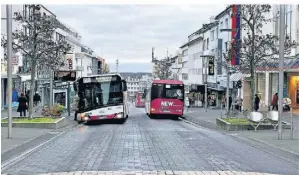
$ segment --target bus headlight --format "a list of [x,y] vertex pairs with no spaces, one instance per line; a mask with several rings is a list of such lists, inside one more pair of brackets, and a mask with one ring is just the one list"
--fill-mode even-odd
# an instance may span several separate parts
[[123,113],[118,113],[117,115],[116,113],[116,118],[123,118]]
[[151,109],[152,112],[156,111],[156,109],[152,108]]
[[81,115],[80,113],[80,118],[83,119],[84,119],[85,115],[83,112]]

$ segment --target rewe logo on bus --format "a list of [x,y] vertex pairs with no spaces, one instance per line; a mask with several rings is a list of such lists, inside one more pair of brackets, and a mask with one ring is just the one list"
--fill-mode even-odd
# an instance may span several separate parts
[[165,107],[169,106],[173,106],[173,102],[166,101],[168,102],[161,102],[161,106],[165,106]]

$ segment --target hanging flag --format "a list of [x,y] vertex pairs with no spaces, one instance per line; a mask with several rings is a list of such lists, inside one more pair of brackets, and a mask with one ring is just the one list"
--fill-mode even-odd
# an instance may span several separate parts
[[232,30],[231,34],[232,48],[232,54],[231,63],[233,65],[239,65],[240,56],[239,52],[240,48],[238,42],[236,42],[240,40],[241,28],[241,20],[240,15],[241,9],[241,5],[232,5],[232,17],[231,15],[232,23]]

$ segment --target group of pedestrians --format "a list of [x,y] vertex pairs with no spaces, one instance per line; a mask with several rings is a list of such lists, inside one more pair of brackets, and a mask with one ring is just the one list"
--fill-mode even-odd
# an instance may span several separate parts
[[[25,118],[26,116],[26,111],[28,110],[29,106],[29,93],[30,93],[28,90],[25,96],[24,93],[21,93],[20,97],[18,99],[18,104],[19,102],[17,112],[21,113],[20,114],[20,117],[24,116]],[[33,103],[34,101],[33,105],[34,107],[39,105],[39,102],[41,102],[41,98],[38,92],[36,92],[33,98]]]

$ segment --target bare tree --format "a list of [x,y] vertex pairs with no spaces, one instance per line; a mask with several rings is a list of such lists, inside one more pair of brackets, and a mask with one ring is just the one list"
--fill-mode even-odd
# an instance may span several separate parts
[[154,56],[154,48],[152,48],[152,63],[155,64],[156,74],[157,75],[153,75],[153,78],[166,79],[170,79],[172,74],[171,69],[170,71],[171,64],[170,59],[169,57],[159,60]]
[[[22,12],[15,12],[14,14],[15,18],[14,19],[17,23],[22,25],[22,29],[13,31],[13,51],[22,53],[24,57],[29,59],[29,62],[31,70],[31,82],[29,98],[29,118],[32,118],[33,100],[33,94],[35,87],[35,81],[37,70],[37,65],[46,65],[52,68],[52,69],[57,68],[62,65],[62,61],[63,57],[67,52],[71,50],[71,46],[63,39],[56,38],[55,41],[53,37],[56,29],[60,27],[60,24],[56,18],[52,16],[46,15],[44,12],[42,15],[40,5],[26,5],[32,12],[32,14],[28,16],[24,16]],[[2,47],[6,47],[7,42],[6,38],[2,38],[1,43]]]
[[[263,26],[268,23],[274,21],[274,18],[267,17],[271,9],[271,5],[265,4],[263,5],[240,5],[240,11],[236,14],[232,14],[232,16],[239,15],[242,22],[238,32],[242,32],[242,38],[238,39],[234,38],[229,45],[230,47],[224,57],[225,59],[224,66],[230,70],[234,70],[246,74],[250,74],[250,90],[251,88],[250,97],[251,102],[250,108],[253,109],[254,103],[254,95],[256,91],[255,84],[255,80],[256,68],[263,63],[272,61],[278,57],[278,36],[272,35],[271,33],[267,34],[263,33]],[[230,61],[233,56],[239,57],[239,65],[230,66]],[[288,54],[289,48],[292,47],[295,42],[290,42],[287,37],[285,44],[286,44],[285,54]]]
[[156,74],[157,78],[162,79],[170,79],[172,74],[171,70],[170,69],[171,65],[170,60],[169,58],[167,58],[160,60],[155,60],[157,59],[152,60],[153,63],[157,65],[156,70]]

